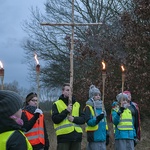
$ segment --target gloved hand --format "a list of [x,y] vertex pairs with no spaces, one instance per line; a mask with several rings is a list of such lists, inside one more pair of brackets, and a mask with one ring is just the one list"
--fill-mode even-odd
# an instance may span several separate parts
[[104,112],[101,113],[101,114],[96,117],[96,123],[99,123],[104,117]]
[[107,135],[106,138],[106,147],[109,143],[109,135]]
[[38,108],[37,108],[34,113],[35,115],[35,113],[42,114],[43,114],[42,110]]
[[124,107],[120,107],[118,112],[117,112],[120,117],[120,114],[122,114],[125,108]]

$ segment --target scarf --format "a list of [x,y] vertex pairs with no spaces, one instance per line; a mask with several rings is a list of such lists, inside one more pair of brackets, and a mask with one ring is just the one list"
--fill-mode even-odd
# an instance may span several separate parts
[[86,103],[86,105],[89,105],[93,107],[94,109],[95,116],[98,116],[97,112],[96,114],[96,109],[102,109],[102,100],[95,100],[93,98],[89,99]]

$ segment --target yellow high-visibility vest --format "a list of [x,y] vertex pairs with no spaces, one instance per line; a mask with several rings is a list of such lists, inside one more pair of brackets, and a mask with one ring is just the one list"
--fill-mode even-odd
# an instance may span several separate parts
[[[98,124],[94,126],[89,126],[87,125],[85,129],[86,133],[88,131],[96,131],[98,128]],[[92,107],[93,106],[87,105],[85,106],[88,106],[90,109],[91,115],[94,117],[95,116],[94,111]],[[108,127],[106,118],[105,117],[106,125],[106,130],[108,130]]]
[[121,130],[133,130],[133,129],[132,114],[130,110],[128,108],[124,110],[124,111],[120,116],[120,121],[118,125],[117,126],[118,129]]
[[[67,116],[62,122],[58,124],[54,124],[54,128],[56,132],[57,137],[59,135],[67,134],[73,132],[74,130],[78,132],[78,133],[82,133],[83,132],[81,127],[78,125],[74,123],[69,121],[67,118]],[[67,108],[66,104],[61,100],[57,100],[55,103],[57,107],[59,113],[60,113]],[[71,112],[72,116],[77,117],[79,116],[79,112],[80,104],[77,102],[76,101],[73,105],[72,114]]]
[[[0,136],[0,150],[6,150],[6,146],[7,142],[10,137],[15,131],[6,131],[8,132],[1,133]],[[27,150],[32,150],[33,149],[27,138],[25,136],[23,132],[19,130],[20,134],[21,132],[22,134],[25,138],[27,145]]]

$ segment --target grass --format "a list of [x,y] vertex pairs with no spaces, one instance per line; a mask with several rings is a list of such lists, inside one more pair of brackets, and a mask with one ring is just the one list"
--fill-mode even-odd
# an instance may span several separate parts
[[[135,148],[135,150],[150,150],[150,139],[149,128],[150,120],[148,118],[144,118],[146,119],[142,120],[141,125],[142,132],[141,133],[141,141],[139,141],[139,142]],[[50,142],[50,146],[49,150],[56,150],[57,145],[57,141],[55,132],[53,127],[53,123],[51,119],[50,112],[46,112],[44,113],[45,117],[45,120],[47,131],[49,138]],[[83,133],[82,144],[82,150],[86,150],[86,134],[85,132]],[[112,144],[114,140],[113,136],[112,135],[112,134],[111,135],[110,139],[110,143],[107,147],[107,150],[113,150],[113,144]],[[112,124],[108,122],[110,133],[111,133],[113,133],[112,130]],[[84,125],[82,126],[83,130],[84,131]]]

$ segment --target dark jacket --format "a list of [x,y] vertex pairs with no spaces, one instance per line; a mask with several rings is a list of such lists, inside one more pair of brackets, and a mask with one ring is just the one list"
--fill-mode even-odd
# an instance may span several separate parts
[[8,140],[6,146],[6,150],[10,149],[11,150],[27,150],[27,145],[25,137],[22,135],[23,134],[18,131],[21,130],[22,130],[20,125],[18,125],[14,120],[7,118],[9,119],[5,118],[5,119],[1,117],[0,118],[0,134],[8,131],[15,131]]
[[[22,116],[21,118],[24,122],[23,128],[24,128],[27,133],[31,128],[32,130],[32,128],[36,122],[36,121],[39,117],[39,114],[38,113],[34,114],[35,110],[37,109],[35,108],[37,107],[28,105],[24,107],[23,110],[27,111],[32,114],[33,114],[35,115],[29,120],[28,120],[26,115],[25,112],[22,112]],[[45,124],[45,120],[44,123],[44,134],[45,142],[45,146],[41,143],[42,144],[35,145],[33,146],[33,150],[35,150],[40,149],[44,147],[44,150],[48,150],[49,148],[49,141],[47,132]]]
[[[141,132],[140,119],[140,114],[138,105],[134,102],[131,101],[130,104],[131,106],[134,110],[135,114],[133,115],[132,113],[134,120],[134,126],[136,131],[137,137],[140,141],[141,137]],[[129,107],[129,109],[130,109],[130,108]],[[132,112],[132,111],[131,110],[131,112]]]
[[[57,143],[61,143],[72,142],[72,141],[77,142],[81,142],[82,140],[82,133],[79,133],[75,131],[72,132],[68,134],[60,135],[57,136]],[[52,107],[52,120],[55,124],[59,124],[61,122],[66,118],[69,113],[67,109],[65,109],[60,113],[59,113],[55,103],[54,103]],[[79,117],[74,117],[74,119],[73,123],[80,125],[85,123],[84,113],[80,110],[82,109],[80,107],[79,113]],[[59,100],[62,100],[66,105],[67,107],[68,105],[68,98],[64,98],[64,97],[62,94],[59,98]],[[76,102],[74,98],[72,100],[72,104],[74,104]]]

